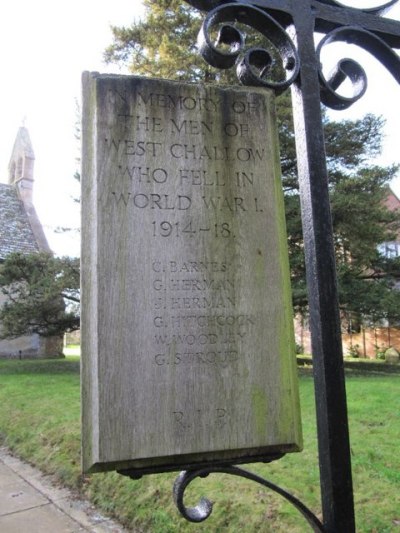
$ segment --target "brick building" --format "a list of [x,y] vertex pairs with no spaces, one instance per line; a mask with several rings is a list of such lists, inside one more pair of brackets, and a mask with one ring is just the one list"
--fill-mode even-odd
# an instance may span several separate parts
[[[34,162],[35,158],[28,131],[25,127],[21,127],[17,134],[10,160],[9,169],[8,184],[0,183],[0,262],[4,260],[10,253],[17,252],[25,254],[34,253],[42,251],[51,252],[40,222],[33,204],[32,197],[34,178]],[[58,337],[45,338],[35,334],[16,338],[0,340],[0,357],[47,357],[60,355],[62,351],[62,338]],[[0,306],[5,303],[5,296],[0,293]]]
[[[377,349],[383,352],[389,347],[393,347],[400,351],[400,327],[382,323],[377,327],[363,328],[357,333],[342,332],[343,350],[344,355],[350,354],[353,349],[356,349],[360,357],[376,358]],[[311,353],[311,342],[308,318],[298,316],[295,321],[295,331],[296,343],[303,348],[303,353]],[[396,240],[381,243],[378,248],[380,253],[384,256],[390,258],[400,257],[400,232],[398,232]],[[388,209],[393,211],[400,210],[400,200],[389,186],[385,203]],[[395,285],[396,289],[400,289],[400,279]]]

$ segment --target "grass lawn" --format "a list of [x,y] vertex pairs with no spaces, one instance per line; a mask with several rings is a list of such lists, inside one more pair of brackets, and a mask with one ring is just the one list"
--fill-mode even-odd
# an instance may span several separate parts
[[[207,521],[199,525],[190,524],[180,517],[172,502],[172,486],[175,474],[154,475],[133,481],[113,473],[82,477],[80,473],[80,434],[79,357],[68,357],[62,360],[40,361],[0,361],[0,443],[7,446],[22,458],[37,466],[43,471],[55,475],[60,482],[84,494],[100,507],[135,531],[163,533],[196,532],[298,532],[308,532],[309,528],[297,511],[278,497],[252,482],[221,475],[213,475],[195,482],[189,489],[187,505],[194,505],[202,493],[215,502],[213,513]],[[357,527],[358,532],[388,533],[400,530],[400,375],[351,375],[347,380]],[[301,453],[289,455],[271,465],[255,464],[248,467],[293,493],[318,515],[320,508],[319,485],[317,460],[313,382],[310,376],[302,376],[300,382],[305,450]]]

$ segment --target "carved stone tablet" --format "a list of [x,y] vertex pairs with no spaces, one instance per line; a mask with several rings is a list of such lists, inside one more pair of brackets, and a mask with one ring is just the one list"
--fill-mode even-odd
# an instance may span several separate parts
[[85,471],[132,468],[142,471],[162,471],[205,462],[247,462],[266,459],[271,455],[300,450],[301,440],[287,251],[273,95],[265,90],[203,86],[134,77],[84,73],[84,94],[82,200],[83,225],[82,242],[83,467]]

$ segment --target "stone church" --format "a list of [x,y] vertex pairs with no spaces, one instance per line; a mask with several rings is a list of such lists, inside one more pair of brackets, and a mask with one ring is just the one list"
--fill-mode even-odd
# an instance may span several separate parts
[[[51,252],[42,227],[33,204],[32,198],[34,178],[34,164],[35,158],[28,130],[24,127],[20,127],[13,148],[9,165],[8,184],[0,183],[0,262],[4,261],[8,254],[16,252],[28,254],[42,251]],[[47,338],[35,335],[25,336],[12,339],[0,340],[0,357],[15,357],[19,358],[30,357],[48,357],[59,356],[62,352],[62,338],[58,337]],[[4,304],[5,296],[0,293],[0,305]]]

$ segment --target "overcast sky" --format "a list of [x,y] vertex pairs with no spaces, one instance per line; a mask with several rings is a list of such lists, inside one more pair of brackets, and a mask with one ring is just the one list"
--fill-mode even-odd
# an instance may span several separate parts
[[[71,226],[77,219],[78,207],[69,199],[74,193],[74,181],[72,177],[76,169],[75,158],[79,147],[74,137],[76,116],[75,109],[75,99],[80,100],[81,73],[85,70],[107,72],[118,70],[102,64],[102,55],[105,47],[112,42],[110,25],[128,25],[142,13],[141,2],[129,0],[114,0],[110,3],[99,0],[72,0],[60,3],[53,0],[13,0],[2,4],[0,20],[0,65],[2,76],[0,88],[0,181],[7,182],[7,168],[14,140],[19,127],[24,123],[29,130],[36,158],[34,200],[52,248],[59,254],[69,253],[73,255],[78,253],[78,238],[67,241],[54,235],[53,228],[57,226]],[[399,99],[400,89],[383,68],[376,67],[369,56],[363,64],[368,74],[370,65],[369,89],[366,97],[349,112],[335,113],[335,119],[359,116],[368,111],[387,117],[386,139],[384,157],[380,162],[387,163],[400,161],[400,145],[399,141],[400,113]],[[375,6],[383,1],[357,0],[357,5],[368,7]],[[391,12],[391,17],[400,20],[400,6]],[[400,178],[394,185],[395,191],[400,195]]]

